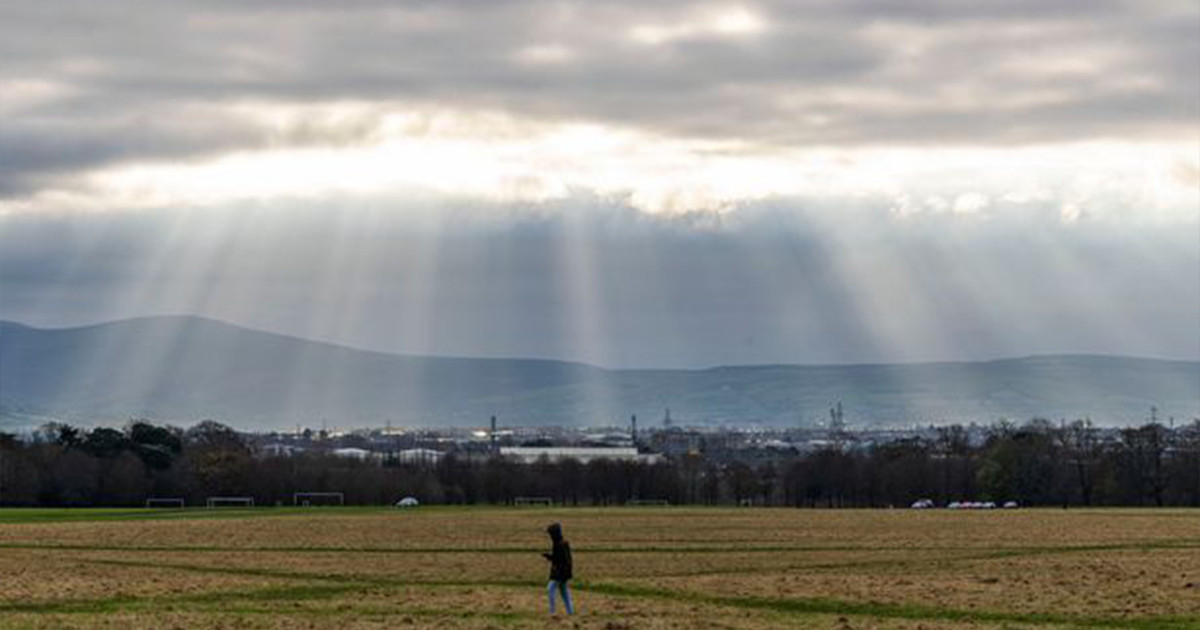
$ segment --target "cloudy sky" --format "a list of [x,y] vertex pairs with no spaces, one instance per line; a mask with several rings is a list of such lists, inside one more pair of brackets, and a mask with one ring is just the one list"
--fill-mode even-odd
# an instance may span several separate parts
[[726,363],[919,361],[1080,352],[1200,359],[1200,6],[1193,0],[929,0],[808,2],[561,2],[536,0],[99,2],[0,0],[0,317],[56,327],[152,314],[199,314],[254,327],[390,351],[439,354],[568,358],[615,366],[700,366]]

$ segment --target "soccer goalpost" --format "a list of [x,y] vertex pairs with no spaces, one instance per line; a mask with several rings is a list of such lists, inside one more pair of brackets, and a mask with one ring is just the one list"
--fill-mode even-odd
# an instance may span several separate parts
[[331,505],[344,506],[344,493],[340,492],[297,492],[293,494],[293,502],[294,506],[306,507],[324,505]]
[[514,498],[514,504],[517,506],[531,506],[540,505],[549,507],[553,505],[553,500],[549,497],[534,497],[520,496]]
[[153,497],[145,499],[145,508],[172,508],[181,509],[186,507],[185,500],[182,498],[166,498]]
[[253,507],[255,504],[253,497],[221,497],[208,497],[206,503],[207,508],[211,509],[221,507]]

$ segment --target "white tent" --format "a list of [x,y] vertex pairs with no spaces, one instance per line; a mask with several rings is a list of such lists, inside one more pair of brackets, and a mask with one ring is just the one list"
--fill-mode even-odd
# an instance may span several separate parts
[[396,503],[396,507],[405,508],[411,507],[415,507],[419,505],[419,501],[414,497],[409,496],[403,498]]

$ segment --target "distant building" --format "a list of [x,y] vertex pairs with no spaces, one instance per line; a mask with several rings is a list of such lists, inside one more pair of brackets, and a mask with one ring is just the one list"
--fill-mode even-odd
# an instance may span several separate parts
[[419,448],[399,450],[395,455],[397,462],[404,464],[432,464],[437,462],[444,456],[443,452],[431,449]]
[[259,450],[260,456],[269,457],[288,457],[303,452],[304,448],[277,442],[262,445]]
[[357,448],[338,448],[330,451],[330,454],[339,457],[341,457],[364,460],[372,458],[378,458],[379,454],[373,452],[365,449]]
[[558,461],[571,459],[584,463],[598,459],[637,461],[645,463],[653,463],[660,460],[662,456],[655,454],[639,454],[636,448],[630,447],[572,447],[551,446],[547,447],[500,447],[501,456],[517,459],[525,463],[533,463],[544,457],[551,461]]

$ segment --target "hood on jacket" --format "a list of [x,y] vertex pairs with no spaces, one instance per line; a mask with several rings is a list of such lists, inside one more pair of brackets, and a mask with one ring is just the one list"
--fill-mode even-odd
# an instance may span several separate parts
[[547,527],[547,532],[553,541],[557,542],[563,539],[561,523],[553,523]]

